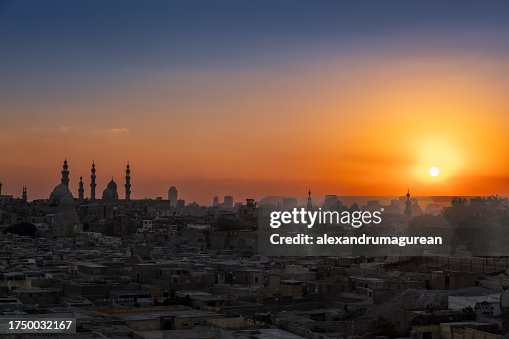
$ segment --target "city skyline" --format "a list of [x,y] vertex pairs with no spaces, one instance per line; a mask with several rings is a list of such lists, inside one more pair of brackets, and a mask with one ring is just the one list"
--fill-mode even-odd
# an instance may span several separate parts
[[[95,201],[95,200],[104,200],[104,193],[101,199],[101,186],[108,188],[111,183],[115,183],[115,193],[118,194],[116,199],[129,201],[131,197],[131,171],[129,161],[124,168],[124,176],[121,178],[120,187],[117,179],[113,176],[105,183],[101,184],[97,184],[97,170],[95,160],[91,163],[88,177],[80,175],[77,185],[74,189],[70,181],[70,176],[69,163],[66,156],[62,164],[60,184],[58,182],[54,189],[56,189],[62,184],[66,186],[76,200],[80,201],[87,200]],[[153,199],[162,198],[169,201],[172,207],[177,206],[177,200],[185,201],[185,199],[180,199],[176,186],[170,186],[167,191],[167,196],[161,196],[138,198],[139,200],[148,199]],[[48,197],[39,197],[27,199],[27,186],[23,185],[21,194],[19,198],[26,200],[46,200]],[[10,196],[17,197],[17,194],[4,191],[4,185],[0,180],[0,196]],[[224,204],[233,206],[234,198],[228,194],[224,196]],[[187,203],[196,203],[196,199],[192,201],[187,201]],[[212,199],[208,205],[213,206]],[[211,199],[217,198],[217,196],[211,196]],[[101,182],[104,180],[98,180]]]
[[[414,195],[509,195],[509,161],[500,155],[509,152],[509,140],[503,138],[509,126],[507,91],[509,87],[507,39],[509,4],[500,2],[485,6],[472,2],[410,4],[400,0],[371,5],[323,2],[318,12],[307,2],[291,1],[259,5],[235,2],[220,2],[195,8],[187,2],[158,3],[157,7],[134,1],[113,4],[57,1],[48,6],[28,1],[0,2],[0,33],[0,41],[6,50],[0,57],[1,177],[4,193],[17,195],[27,186],[29,198],[45,198],[59,177],[55,173],[66,155],[71,164],[71,190],[76,197],[79,177],[87,178],[92,159],[99,165],[97,187],[104,187],[113,175],[119,182],[127,160],[133,165],[133,199],[166,195],[169,186],[176,186],[185,200],[209,204],[213,196],[232,195],[241,199],[271,195],[296,195],[312,187],[315,194],[370,195],[399,195],[411,186]],[[427,175],[434,166],[440,170],[439,176]]]
[[[91,163],[88,180],[80,174],[77,186],[73,188],[70,181],[69,163],[65,157],[62,165],[62,169],[59,173],[61,177],[60,180],[53,189],[53,191],[58,190],[59,186],[64,185],[78,202],[89,200],[90,202],[105,200],[104,193],[101,199],[102,186],[106,187],[104,191],[109,190],[111,184],[114,183],[114,192],[107,192],[116,194],[115,200],[124,201],[128,202],[131,198],[132,191],[131,176],[131,167],[129,161],[124,168],[124,175],[121,182],[113,176],[105,183],[97,184],[97,170],[95,160]],[[184,203],[191,204],[198,203],[204,206],[213,206],[233,207],[238,203],[242,204],[247,200],[253,200],[253,198],[235,199],[235,197],[228,193],[221,196],[221,203],[217,194],[210,196],[209,201],[186,200],[179,196],[177,187],[171,186],[166,190],[166,195],[139,197],[133,200],[143,200],[147,199],[151,200],[158,199],[168,200],[171,207],[175,208],[178,202],[182,202],[181,208]],[[21,194],[12,194],[3,190],[3,184],[0,180],[0,196],[10,196],[27,201],[40,200],[48,200],[48,196],[38,197],[27,199],[27,187],[23,184]],[[307,199],[308,208],[312,208],[310,204],[311,197],[320,198],[325,198],[325,204],[327,204],[327,199],[333,198],[337,200],[339,196],[330,192],[323,194],[316,194],[312,196],[309,188],[306,194],[301,193],[289,198],[294,199],[303,198]],[[406,194],[398,194],[384,197],[353,195],[348,196],[342,195],[349,200],[356,197],[368,199],[381,198],[385,200],[389,198],[397,198],[402,199],[410,197],[410,189],[408,188]],[[429,202],[435,203],[439,201],[444,204],[445,198],[450,200],[453,196],[442,195],[432,196],[426,196],[420,195],[413,198],[423,198]],[[265,196],[255,197],[266,202],[275,199],[283,199],[283,203],[285,196]],[[505,198],[496,194],[492,194],[485,197],[490,197]],[[461,196],[467,199],[473,196]],[[429,176],[435,176],[431,172]],[[50,194],[49,200],[53,200]]]

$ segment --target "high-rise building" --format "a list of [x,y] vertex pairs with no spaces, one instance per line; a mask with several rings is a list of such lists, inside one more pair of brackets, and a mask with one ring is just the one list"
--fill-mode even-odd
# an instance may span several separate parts
[[171,207],[175,207],[177,206],[178,196],[178,192],[176,188],[176,187],[173,186],[169,188],[168,193],[168,199]]
[[233,207],[234,201],[234,200],[233,196],[227,195],[228,196],[224,196],[224,201],[223,203],[224,207],[230,208]]
[[219,205],[219,198],[218,196],[214,196],[213,200],[213,204],[211,204],[215,207]]

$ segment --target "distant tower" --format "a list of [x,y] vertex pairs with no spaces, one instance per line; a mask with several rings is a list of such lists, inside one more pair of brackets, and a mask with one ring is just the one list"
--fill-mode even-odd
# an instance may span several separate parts
[[23,186],[22,191],[22,199],[25,201],[27,201],[28,197],[27,196],[27,191],[26,186]]
[[233,207],[234,203],[234,199],[233,196],[229,195],[225,196],[224,195],[223,202],[224,207],[229,208]]
[[96,176],[95,171],[96,173],[95,164],[93,160],[91,171],[91,181],[90,185],[91,189],[91,197],[90,195],[91,200],[95,200],[96,198]]
[[219,198],[218,196],[214,196],[213,201],[213,206],[215,207],[219,205]]
[[80,179],[78,191],[79,197],[79,201],[83,201],[84,199],[84,187],[81,175],[80,178]]
[[126,201],[130,201],[131,191],[131,187],[130,178],[131,180],[130,173],[130,168],[129,163],[128,161],[126,169],[125,182],[125,199]]
[[309,189],[308,193],[307,204],[306,208],[309,210],[311,210],[313,208],[312,203],[311,195],[311,191]]
[[65,158],[63,166],[63,170],[61,172],[62,175],[61,182],[68,187],[69,181],[69,174],[67,161]]
[[404,212],[405,216],[408,218],[410,218],[412,213],[411,207],[411,203],[409,189],[408,190],[406,195],[405,206],[406,206]]
[[0,196],[2,196],[2,184],[0,181]]
[[176,207],[178,198],[178,192],[176,188],[176,187],[173,186],[169,188],[168,193],[168,199],[171,207]]

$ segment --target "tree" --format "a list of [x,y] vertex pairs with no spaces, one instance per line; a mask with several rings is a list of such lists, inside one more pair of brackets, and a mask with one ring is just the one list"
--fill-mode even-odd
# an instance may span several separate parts
[[450,207],[444,209],[443,215],[454,229],[457,235],[462,242],[470,250],[479,255],[489,253],[507,253],[506,245],[509,240],[509,229],[507,226],[509,219],[507,204],[507,199],[497,196],[489,196],[487,197],[475,197],[468,200],[464,198],[453,198]]
[[15,234],[22,236],[24,236],[35,237],[35,236],[37,229],[35,225],[31,223],[25,222],[21,222],[7,227],[4,231],[4,233],[8,233]]

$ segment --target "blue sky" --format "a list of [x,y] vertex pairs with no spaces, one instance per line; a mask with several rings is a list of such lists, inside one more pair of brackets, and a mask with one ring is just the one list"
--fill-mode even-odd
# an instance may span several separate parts
[[407,46],[414,47],[416,43],[463,48],[472,44],[486,44],[486,48],[507,48],[495,42],[462,36],[467,32],[509,30],[509,5],[507,1],[239,1],[115,1],[109,0],[63,1],[1,1],[0,2],[0,71],[3,86],[21,90],[32,88],[30,84],[65,86],[69,78],[84,84],[91,79],[117,77],[121,80],[128,75],[161,70],[212,69],[275,66],[294,60],[330,53],[348,53],[350,49],[382,47],[386,41],[393,45],[385,48],[403,49]]

